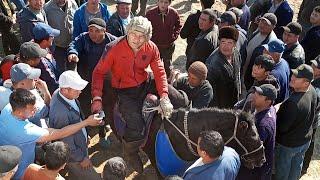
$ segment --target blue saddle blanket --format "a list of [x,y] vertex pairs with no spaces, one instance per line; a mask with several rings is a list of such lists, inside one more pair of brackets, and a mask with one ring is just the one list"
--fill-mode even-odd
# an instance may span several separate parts
[[167,177],[165,176],[172,175],[177,175],[182,176],[187,168],[192,165],[193,162],[190,162],[182,160],[176,153],[173,148],[169,139],[168,135],[165,130],[160,129],[157,133],[155,145],[155,151],[156,161],[157,167],[162,176]]

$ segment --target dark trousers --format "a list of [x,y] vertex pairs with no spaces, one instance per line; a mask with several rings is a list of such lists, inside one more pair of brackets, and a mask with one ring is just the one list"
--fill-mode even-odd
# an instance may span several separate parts
[[20,46],[20,42],[18,38],[15,34],[12,28],[10,30],[1,32],[2,36],[2,40],[4,52],[6,55],[13,54],[17,54],[19,52]]
[[312,158],[313,153],[314,149],[315,139],[316,130],[318,129],[313,129],[313,132],[311,142],[309,147],[305,154],[304,161],[303,160],[302,174],[307,172],[307,170],[309,166],[310,162]]
[[150,93],[156,94],[155,82],[152,77],[152,79],[148,80],[137,87],[121,89],[115,89],[118,98],[119,106],[119,111],[123,119],[126,123],[125,131],[124,136],[124,140],[127,142],[137,141],[144,138],[145,128],[145,123],[142,116],[142,110],[143,102],[147,94]]
[[56,46],[55,47],[53,55],[55,60],[56,60],[57,68],[59,72],[59,74],[60,74],[66,70],[67,68],[66,69],[67,61],[67,48],[64,48]]
[[[149,0],[132,0],[132,10],[131,10],[135,15],[144,16],[145,16],[146,12],[147,1]],[[139,13],[136,12],[138,8],[139,4],[140,1],[140,9]]]
[[158,47],[160,53],[160,57],[163,61],[164,62],[164,66],[167,77],[171,76],[170,75],[171,68],[172,62],[172,58],[175,48],[175,44],[173,43],[170,47],[166,48],[160,48]]

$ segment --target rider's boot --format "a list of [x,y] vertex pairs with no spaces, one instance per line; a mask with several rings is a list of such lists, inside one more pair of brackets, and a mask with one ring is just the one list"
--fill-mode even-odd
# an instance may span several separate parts
[[143,164],[138,153],[139,151],[139,149],[144,140],[142,138],[142,140],[127,142],[124,140],[122,141],[123,147],[124,156],[125,160],[134,170],[140,174],[143,172]]

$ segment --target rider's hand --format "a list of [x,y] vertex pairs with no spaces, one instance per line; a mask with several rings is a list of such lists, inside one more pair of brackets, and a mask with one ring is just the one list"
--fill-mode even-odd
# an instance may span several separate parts
[[170,101],[168,97],[166,95],[164,98],[163,96],[160,100],[160,106],[162,110],[162,113],[165,118],[170,118],[173,111],[173,106]]
[[72,54],[68,55],[68,61],[71,62],[78,62],[79,60],[78,56],[75,54]]
[[91,112],[93,113],[97,113],[101,111],[102,109],[102,101],[98,100],[96,100],[92,102],[91,107]]

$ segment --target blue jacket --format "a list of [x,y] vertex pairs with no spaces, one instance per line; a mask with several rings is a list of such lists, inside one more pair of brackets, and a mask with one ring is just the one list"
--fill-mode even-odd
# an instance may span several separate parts
[[[85,11],[87,3],[84,3],[84,4],[80,6],[78,10],[75,12],[73,22],[73,39],[74,39],[82,33],[88,31],[88,24],[86,24],[85,17]],[[105,22],[108,23],[108,21],[110,17],[110,13],[106,4],[100,3],[99,2],[101,13],[101,14]]]
[[251,15],[249,7],[245,4],[245,3],[237,8],[241,9],[243,12],[243,13],[238,23],[241,28],[247,31],[249,27],[250,20],[251,16],[250,18]]
[[272,74],[277,80],[280,87],[280,92],[278,95],[276,101],[275,99],[275,104],[281,103],[289,97],[289,91],[290,73],[290,69],[288,64],[287,61],[281,58],[279,62],[279,63],[276,64],[274,68],[271,72],[271,76]]
[[[239,156],[236,152],[236,151],[229,147],[225,147],[222,155],[219,159],[212,162],[213,163],[206,164],[192,168],[187,170],[183,176],[183,180],[234,180],[236,177],[238,173],[240,166],[240,160]],[[195,161],[198,162],[199,160]]]
[[[69,125],[78,123],[85,118],[81,110],[79,112],[73,108],[70,104],[63,99],[59,93],[59,89],[53,93],[52,99],[50,103],[49,121],[49,125],[51,129],[52,128],[60,129],[64,127]],[[86,138],[83,133],[82,130],[80,130],[74,134],[69,136],[62,139],[61,140],[69,146],[71,152],[70,153],[70,157],[69,161],[72,162],[81,162],[84,158],[88,156]],[[76,99],[76,102],[79,108],[80,109],[79,103]]]
[[76,54],[79,58],[78,67],[78,71],[83,78],[90,82],[91,82],[92,73],[100,58],[105,49],[106,44],[116,39],[117,38],[109,33],[106,33],[105,38],[105,39],[102,43],[98,44],[94,43],[90,38],[88,32],[84,32],[77,37],[70,44],[67,52],[68,55],[72,54]]

